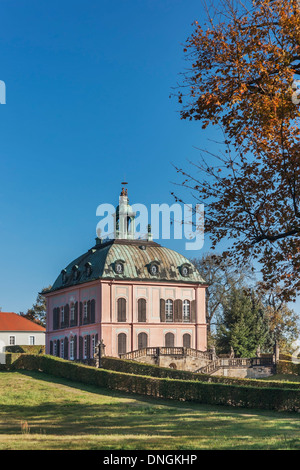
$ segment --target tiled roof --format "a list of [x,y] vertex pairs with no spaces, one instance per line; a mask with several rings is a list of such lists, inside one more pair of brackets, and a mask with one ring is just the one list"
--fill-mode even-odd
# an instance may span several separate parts
[[[81,256],[76,259],[67,266],[64,271],[65,280],[62,273],[60,274],[49,291],[54,291],[62,288],[69,287],[84,283],[98,279],[108,279],[150,281],[165,281],[187,283],[198,283],[205,284],[205,282],[196,268],[188,259],[173,250],[164,247],[152,241],[137,241],[113,240],[109,242],[97,245]],[[121,259],[124,263],[124,272],[118,275],[115,270],[115,262]],[[158,262],[159,266],[159,274],[155,276],[151,274],[149,267],[152,262]],[[182,266],[189,265],[189,273],[187,277],[182,274]],[[88,264],[90,268],[90,274],[86,268]],[[77,277],[73,274],[76,267]]]
[[4,312],[0,311],[0,331],[45,331],[45,328],[15,313],[11,312]]

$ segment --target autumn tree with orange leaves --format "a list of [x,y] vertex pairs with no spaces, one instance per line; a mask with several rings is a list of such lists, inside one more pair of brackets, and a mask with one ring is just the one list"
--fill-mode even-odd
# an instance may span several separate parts
[[[188,66],[177,91],[182,119],[199,121],[204,129],[211,125],[219,126],[223,136],[220,151],[202,149],[199,162],[193,163],[189,170],[177,167],[177,172],[183,177],[182,186],[190,189],[196,197],[205,207],[205,231],[210,234],[214,249],[222,240],[230,240],[230,246],[223,254],[238,263],[254,260],[260,263],[265,290],[280,284],[283,300],[293,300],[300,289],[300,192],[300,105],[295,105],[292,100],[292,85],[295,79],[300,78],[300,10],[297,0],[230,1],[214,2],[213,10],[207,9],[207,21],[202,25],[195,23],[193,32],[185,44],[184,51]],[[184,202],[184,198],[175,193],[176,200]]]

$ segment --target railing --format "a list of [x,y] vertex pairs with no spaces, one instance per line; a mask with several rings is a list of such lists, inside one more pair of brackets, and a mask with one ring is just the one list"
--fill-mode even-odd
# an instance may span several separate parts
[[213,355],[211,352],[207,351],[202,351],[190,348],[185,348],[186,350],[186,355],[202,359],[211,360],[209,361],[213,360]]
[[164,355],[182,356],[180,357],[189,356],[208,360],[212,360],[212,353],[211,353],[190,348],[180,347],[146,347],[148,348],[143,348],[119,355],[121,359],[127,359],[132,360],[144,356],[166,356]]
[[217,359],[215,360],[195,371],[195,373],[210,374],[221,368],[222,368],[222,359]]
[[252,366],[269,366],[274,365],[275,361],[275,358],[271,356],[272,357],[260,357],[252,358]]
[[143,356],[147,355],[147,349],[149,348],[143,348],[141,349],[132,351],[127,353],[121,354],[118,356],[122,359],[127,359],[132,360],[137,358]]
[[252,364],[252,360],[248,358],[223,358],[225,359],[221,359],[222,363],[222,366],[226,368],[239,367],[250,367]]
[[247,368],[255,366],[271,366],[275,363],[272,357],[257,357],[255,358],[220,358],[215,360],[195,371],[197,373],[210,374],[221,368],[225,369],[228,368],[232,368],[247,367]]

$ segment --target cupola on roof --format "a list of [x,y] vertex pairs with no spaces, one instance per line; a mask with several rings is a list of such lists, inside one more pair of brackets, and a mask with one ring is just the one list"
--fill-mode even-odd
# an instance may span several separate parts
[[[116,211],[115,238],[107,241],[97,238],[94,246],[85,253],[77,258],[61,271],[49,292],[101,279],[132,280],[141,281],[193,283],[206,284],[196,268],[187,258],[177,252],[152,241],[150,232],[146,240],[134,239],[134,224],[135,215],[129,205],[127,191],[123,187],[119,200],[119,205]],[[127,218],[120,216],[127,213]]]

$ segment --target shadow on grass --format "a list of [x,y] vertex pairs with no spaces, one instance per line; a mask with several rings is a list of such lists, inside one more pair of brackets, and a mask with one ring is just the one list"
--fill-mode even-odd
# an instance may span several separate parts
[[[174,439],[181,443],[181,449],[197,448],[197,442],[205,440],[212,442],[221,441],[226,448],[226,441],[229,447],[235,442],[235,449],[265,448],[268,440],[268,449],[277,449],[279,440],[284,447],[296,449],[300,448],[300,417],[296,414],[205,405],[188,402],[183,403],[170,400],[148,398],[143,396],[98,388],[94,386],[55,377],[40,372],[20,370],[16,373],[57,386],[56,394],[61,391],[60,400],[47,396],[40,398],[33,406],[22,403],[4,404],[0,405],[1,417],[1,433],[10,434],[20,433],[20,422],[27,421],[31,433],[42,433],[48,435],[86,436],[90,435],[121,436],[123,440],[133,436],[147,438],[156,437],[160,439]],[[66,390],[64,386],[84,393],[78,395]],[[84,398],[85,392],[96,395],[94,401],[92,396]],[[101,397],[108,398],[101,402]]]

